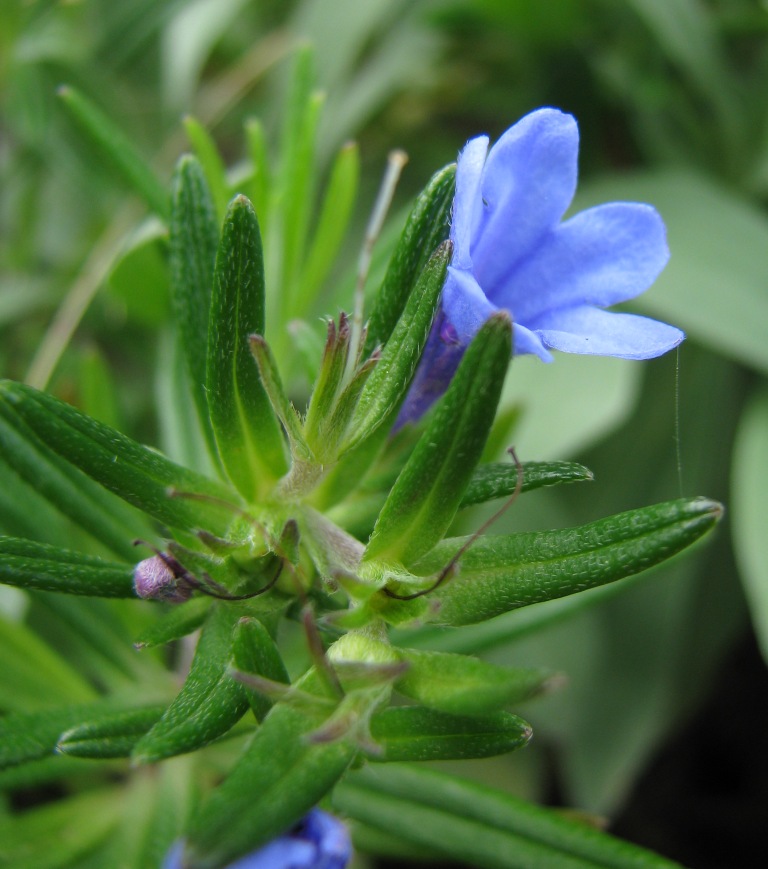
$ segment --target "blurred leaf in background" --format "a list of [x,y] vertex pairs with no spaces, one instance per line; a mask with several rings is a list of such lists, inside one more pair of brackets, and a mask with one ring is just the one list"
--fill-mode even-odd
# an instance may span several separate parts
[[[77,87],[123,132],[165,188],[178,152],[205,147],[179,119],[189,115],[212,134],[232,189],[244,178],[266,204],[277,188],[252,173],[259,154],[273,167],[281,138],[281,102],[291,76],[288,59],[305,40],[313,41],[316,82],[325,95],[315,159],[327,180],[340,148],[351,136],[359,139],[362,168],[356,217],[367,214],[390,147],[403,147],[412,157],[395,200],[396,212],[470,136],[484,131],[494,138],[527,110],[553,104],[577,116],[583,141],[578,210],[596,202],[624,199],[651,202],[666,221],[672,260],[660,280],[635,308],[675,323],[690,335],[676,357],[643,366],[611,359],[559,358],[552,367],[521,359],[506,382],[499,427],[492,438],[499,452],[514,441],[523,460],[578,458],[596,472],[588,497],[561,489],[530,495],[495,531],[579,524],[629,506],[704,492],[732,506],[728,529],[708,551],[660,569],[643,585],[544,604],[465,630],[461,650],[514,666],[545,666],[567,673],[570,687],[543,700],[531,715],[538,734],[529,755],[476,773],[531,795],[556,798],[590,811],[616,816],[654,753],[701,705],[733,648],[749,634],[748,613],[766,656],[768,608],[764,525],[768,295],[768,103],[768,9],[749,0],[560,0],[544,5],[515,0],[420,0],[416,2],[201,0],[93,0],[72,3],[8,2],[0,12],[0,362],[4,375],[46,386],[87,412],[183,460],[200,452],[177,400],[181,366],[168,332],[168,239],[112,166],[101,165],[55,94],[62,81]],[[54,654],[38,629],[79,662],[91,660],[91,677],[123,688],[132,681],[119,650],[142,620],[122,626],[110,606],[64,612],[4,594],[0,602],[11,615],[7,646],[44,663]],[[30,535],[24,515],[37,514],[44,538],[88,549],[94,544],[3,468],[26,508],[8,511],[8,533]],[[344,265],[322,275],[320,300],[304,312],[309,338],[323,340],[318,318],[347,303],[361,237],[340,243]],[[75,668],[60,673],[41,663],[32,685],[38,693],[69,685],[77,702],[91,699]],[[111,639],[78,635],[77,618],[106,618]],[[103,799],[94,838],[117,823],[112,792]],[[191,771],[179,764],[164,786],[180,800]],[[397,236],[385,231],[373,266],[372,284]],[[460,519],[462,530],[479,526],[480,511]],[[139,783],[130,801],[138,813],[143,799]],[[450,631],[441,635],[446,649],[459,650]],[[269,205],[259,216],[269,232]]]

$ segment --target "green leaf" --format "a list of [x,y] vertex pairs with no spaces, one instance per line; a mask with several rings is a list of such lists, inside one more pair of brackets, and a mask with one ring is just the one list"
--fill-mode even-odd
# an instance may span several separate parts
[[218,476],[219,469],[210,454],[192,395],[187,367],[180,342],[170,328],[160,335],[158,362],[155,384],[155,404],[159,427],[159,442],[163,452],[175,462],[209,476]]
[[[516,490],[518,474],[515,464],[494,462],[477,467],[461,500],[460,509],[510,495]],[[525,462],[521,464],[523,475],[521,492],[532,491],[541,487],[576,481],[593,480],[593,474],[589,469],[575,462]]]
[[[0,448],[6,461],[3,465],[11,475],[16,474],[50,503],[104,546],[127,560],[131,560],[135,554],[130,540],[145,529],[143,519],[137,512],[133,523],[120,502],[42,442],[17,413],[14,407],[0,400]],[[24,484],[11,484],[12,475],[8,479],[21,506],[28,506]],[[48,518],[41,510],[26,518],[35,524]]]
[[270,217],[269,201],[272,181],[263,126],[257,118],[250,118],[245,123],[245,130],[248,146],[248,151],[252,164],[252,174],[246,188],[246,193],[253,204],[264,234],[269,230],[268,221]]
[[[228,777],[201,807],[188,830],[190,864],[205,869],[221,866],[254,849],[289,829],[333,787],[355,756],[357,750],[346,740],[313,743],[309,735],[323,723],[325,716],[312,710],[295,708],[281,702],[272,709]],[[297,687],[302,688],[307,684],[300,682]]]
[[148,869],[162,866],[166,855],[180,835],[192,803],[197,795],[193,774],[194,767],[184,758],[163,763],[160,767],[143,770],[134,770],[124,786],[124,798],[119,827],[112,832],[106,845],[99,853],[96,862],[89,864],[90,869],[112,866],[122,869]]
[[193,116],[188,115],[183,120],[184,129],[203,170],[208,183],[219,220],[223,219],[226,211],[229,198],[229,192],[226,174],[226,168],[214,141],[204,126]]
[[[577,528],[478,538],[460,558],[458,573],[443,584],[430,599],[434,606],[433,622],[457,625],[470,624],[487,619],[516,608],[578,592],[632,575],[663,561],[690,545],[712,529],[723,513],[721,504],[702,498],[671,501],[615,515]],[[420,575],[429,576],[441,570],[466,542],[464,537],[443,542],[412,569]]]
[[323,351],[320,367],[312,391],[305,418],[304,434],[315,455],[329,454],[334,457],[336,442],[329,439],[329,422],[334,410],[348,359],[351,332],[348,317],[342,312],[339,318],[338,328],[333,320],[328,320],[326,341]]
[[133,761],[138,764],[145,764],[198,749],[227,732],[243,715],[247,707],[247,701],[242,687],[228,676],[228,668],[232,653],[232,633],[237,611],[223,605],[214,605],[203,627],[189,674],[180,692],[154,727],[136,744],[132,753]]
[[350,774],[333,792],[333,805],[341,813],[379,830],[396,832],[398,837],[408,842],[427,847],[446,858],[494,869],[531,869],[538,867],[556,867],[560,869],[670,869],[679,865],[604,833],[585,823],[572,820],[555,811],[535,806],[503,792],[433,770],[403,765],[387,765],[363,769]]
[[147,692],[160,690],[164,696],[168,688],[168,674],[154,656],[138,656],[130,646],[131,631],[126,624],[128,613],[124,605],[101,599],[32,593],[34,602],[32,616],[40,635],[55,637],[57,645],[65,650],[69,664],[77,668],[81,675],[100,685],[105,685],[118,694],[122,691],[132,692],[139,683]]
[[758,640],[764,657],[768,660],[768,537],[765,532],[765,519],[768,508],[768,456],[765,451],[768,440],[768,391],[764,389],[753,397],[745,410],[739,426],[733,461],[733,537],[741,576]]
[[[277,646],[262,622],[257,619],[245,617],[241,619],[235,627],[233,642],[233,663],[239,671],[264,677],[274,682],[289,684],[290,679]],[[273,705],[271,699],[245,685],[243,687],[256,719],[262,721]]]
[[409,664],[408,670],[394,685],[401,694],[426,706],[449,713],[461,715],[481,715],[529,698],[545,689],[553,676],[549,672],[533,669],[508,669],[467,656],[427,651],[399,649],[397,655]]
[[256,361],[263,385],[269,398],[273,409],[285,429],[290,441],[292,456],[305,461],[311,460],[312,454],[303,434],[301,418],[286,394],[275,359],[267,342],[261,335],[251,335],[249,340],[251,352]]
[[392,258],[369,319],[365,351],[368,356],[378,345],[385,346],[403,312],[416,282],[437,247],[449,237],[451,209],[455,190],[455,163],[437,172],[415,202]]
[[19,711],[30,712],[55,706],[92,701],[96,691],[63,658],[26,626],[0,617],[0,670],[4,677],[0,681],[0,709],[7,711]]
[[359,150],[355,142],[349,142],[341,148],[334,162],[317,221],[317,225],[310,248],[303,266],[293,313],[299,316],[310,310],[313,303],[318,299],[320,291],[335,261],[349,224],[357,192],[360,170]]
[[138,153],[132,143],[118,127],[108,117],[80,92],[69,86],[59,88],[58,94],[68,112],[99,150],[121,174],[125,180],[146,203],[150,209],[163,219],[167,221],[169,210],[168,193],[146,161]]
[[188,370],[193,398],[210,453],[216,464],[218,458],[207,405],[206,382],[206,356],[214,267],[219,240],[219,230],[213,201],[201,165],[194,157],[186,156],[179,161],[173,177],[170,228],[170,255],[171,297],[179,332],[179,339]]
[[43,712],[29,713],[12,713],[0,718],[0,770],[53,755],[61,733],[80,722],[100,708],[102,704],[85,705],[67,706],[56,709],[47,709]]
[[56,744],[56,751],[65,755],[96,759],[129,757],[136,744],[156,723],[167,709],[164,705],[154,705],[124,710],[110,710],[103,714],[90,716],[81,715],[78,723],[62,730]]
[[110,834],[119,821],[124,796],[120,788],[93,790],[23,812],[0,815],[0,865],[17,869],[61,869],[84,864],[87,854]]
[[107,562],[99,558],[74,551],[18,538],[0,536],[0,582],[19,587],[101,597],[136,597],[133,585],[133,568],[124,564]]
[[464,354],[458,370],[423,434],[385,502],[364,555],[364,560],[401,561],[409,564],[424,555],[441,539],[454,517],[483,448],[492,423],[511,352],[511,322],[506,312],[499,312],[487,320]]
[[526,745],[532,734],[530,726],[517,716],[504,712],[481,716],[458,716],[417,706],[392,707],[374,715],[371,721],[371,736],[380,747],[381,753],[368,753],[368,760],[382,762],[458,760],[489,757],[513,751]]
[[0,488],[0,528],[5,534],[25,538],[37,537],[53,544],[64,545],[72,540],[76,532],[72,522],[68,521],[52,504],[25,482],[3,458],[7,432],[4,432],[4,422],[0,418],[0,477],[6,484]]
[[314,188],[314,155],[317,127],[324,96],[312,90],[314,75],[312,60],[313,50],[308,44],[297,49],[292,81],[289,93],[281,142],[282,161],[277,179],[277,194],[281,207],[281,227],[282,257],[279,283],[280,289],[275,301],[283,324],[294,315],[296,286],[305,254],[309,218],[311,213]]
[[287,469],[282,433],[260,379],[258,367],[249,350],[248,335],[263,334],[265,325],[265,298],[262,244],[257,218],[249,201],[242,195],[232,201],[226,216],[216,261],[207,348],[207,392],[211,421],[222,461],[232,482],[246,499],[252,501],[263,495]]
[[379,360],[366,381],[349,425],[349,433],[339,449],[343,452],[349,451],[367,439],[381,424],[391,424],[393,416],[407,392],[426,344],[438,305],[452,251],[451,242],[444,242],[425,266],[384,348]]
[[156,622],[136,637],[134,644],[136,648],[149,648],[166,644],[179,639],[190,634],[202,625],[212,604],[212,599],[204,596],[194,597],[181,605],[173,606]]
[[[3,380],[0,384],[0,404],[23,420],[44,443],[99,483],[125,500],[159,520],[173,527],[192,529],[202,526],[215,533],[224,533],[233,514],[219,503],[222,499],[232,503],[234,493],[226,487],[171,462],[158,453],[143,446],[53,397],[21,384]],[[201,496],[199,500],[169,496],[169,489]]]

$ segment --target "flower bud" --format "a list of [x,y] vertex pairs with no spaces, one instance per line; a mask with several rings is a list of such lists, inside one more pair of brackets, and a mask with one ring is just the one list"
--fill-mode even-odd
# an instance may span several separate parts
[[134,570],[134,587],[137,595],[143,599],[158,600],[171,603],[181,603],[189,599],[192,593],[192,587],[183,581],[183,574],[173,569],[173,561],[159,555],[155,555],[138,563]]

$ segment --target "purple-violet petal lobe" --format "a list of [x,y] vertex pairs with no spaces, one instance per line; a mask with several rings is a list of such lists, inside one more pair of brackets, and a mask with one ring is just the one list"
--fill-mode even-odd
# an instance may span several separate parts
[[484,287],[493,304],[510,309],[516,322],[531,325],[539,315],[548,311],[584,304],[606,307],[626,301],[644,292],[656,280],[669,258],[664,225],[655,209],[640,203],[617,202],[591,208],[564,222],[546,237],[508,276],[502,286]]
[[[559,222],[573,199],[577,181],[578,129],[573,117],[554,109],[546,108],[530,113],[506,132],[491,149],[483,171],[481,186],[482,194],[482,208],[479,221],[474,215],[471,251],[473,267],[479,283],[486,290],[499,284]],[[493,302],[493,293],[488,293]]]
[[548,347],[570,353],[609,356],[627,359],[641,360],[657,357],[679,345],[685,337],[682,331],[670,325],[645,317],[623,313],[612,313],[588,306],[569,308],[542,315],[536,324],[536,332]]

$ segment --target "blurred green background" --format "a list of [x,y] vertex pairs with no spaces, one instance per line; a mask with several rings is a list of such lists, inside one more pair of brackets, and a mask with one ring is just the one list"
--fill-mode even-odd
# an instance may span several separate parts
[[[260,117],[270,150],[277,143],[291,54],[306,39],[314,44],[317,82],[326,95],[318,142],[319,171],[347,138],[359,141],[362,159],[361,195],[343,261],[332,274],[312,316],[349,310],[351,278],[364,227],[390,148],[403,148],[410,156],[378,254],[382,260],[408,202],[438,167],[453,160],[468,137],[485,131],[493,138],[537,105],[555,105],[576,115],[581,129],[580,188],[574,208],[622,198],[651,202],[666,220],[672,257],[666,272],[635,308],[684,328],[689,336],[677,354],[647,363],[560,356],[552,366],[525,357],[514,362],[505,389],[505,410],[517,419],[515,431],[499,431],[500,448],[513,441],[522,460],[577,458],[595,471],[595,483],[529,495],[502,520],[509,530],[566,526],[679,495],[706,495],[725,502],[728,516],[712,541],[651,575],[536,608],[536,633],[516,613],[439,640],[445,648],[481,652],[493,661],[550,667],[567,675],[565,687],[523,710],[537,734],[529,750],[510,759],[476,763],[473,774],[531,798],[608,817],[613,831],[695,867],[764,866],[768,785],[768,386],[768,3],[753,0],[320,0],[49,0],[2,0],[0,15],[0,372],[45,388],[149,444],[163,446],[162,342],[167,314],[167,275],[155,224],[69,121],[55,93],[62,82],[77,86],[120,126],[166,181],[179,154],[189,147],[180,119],[190,112],[209,128],[235,177],[247,154],[243,124]],[[44,512],[35,527],[12,510],[13,493],[1,484],[3,532],[46,539]],[[11,619],[19,611],[17,596],[2,592],[0,605]]]

